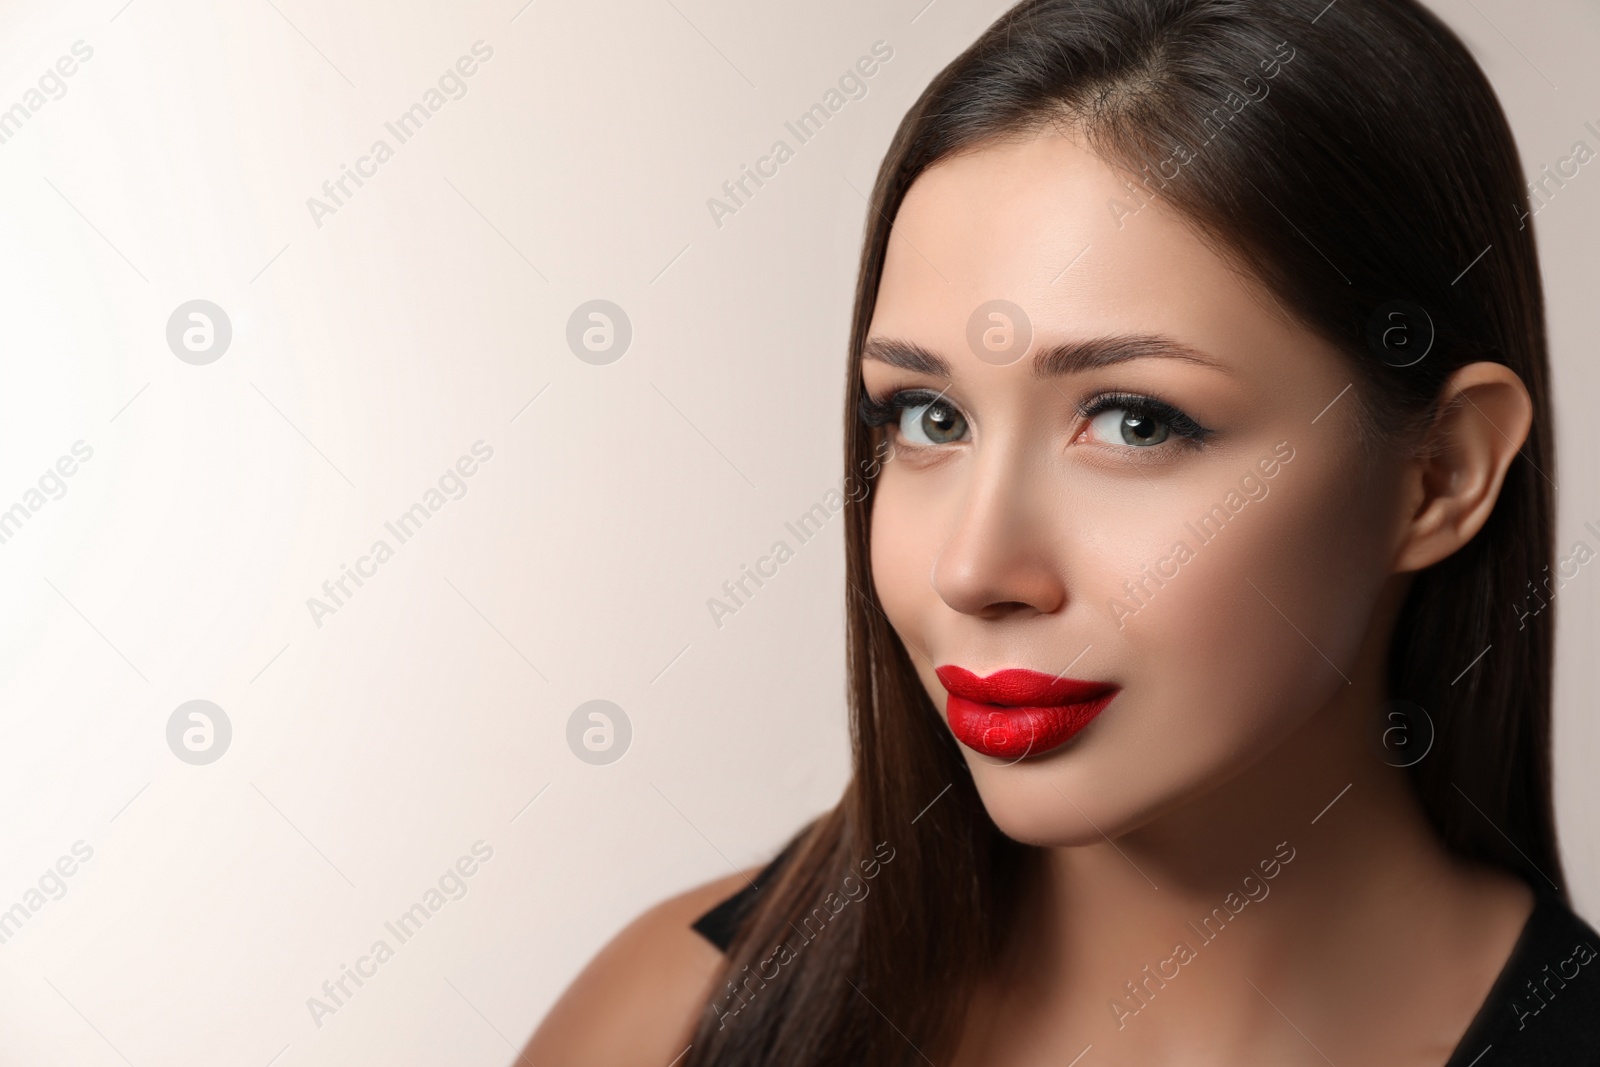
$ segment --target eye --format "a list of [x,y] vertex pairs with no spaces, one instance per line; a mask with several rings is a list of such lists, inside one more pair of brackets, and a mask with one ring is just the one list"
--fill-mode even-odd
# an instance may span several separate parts
[[1125,445],[1138,449],[1151,448],[1166,442],[1176,434],[1182,444],[1196,446],[1212,432],[1181,411],[1155,398],[1130,394],[1112,393],[1095,397],[1080,408],[1079,414],[1090,420],[1089,430],[1102,444]]
[[1156,445],[1166,440],[1170,433],[1170,427],[1159,419],[1124,408],[1113,408],[1095,416],[1090,426],[1103,441],[1113,442],[1119,440],[1126,444],[1141,447]]
[[860,400],[859,417],[864,424],[875,427],[894,422],[903,442],[912,446],[935,447],[956,442],[964,436],[968,428],[965,416],[949,401],[939,394],[922,389],[896,391],[881,401],[863,393]]

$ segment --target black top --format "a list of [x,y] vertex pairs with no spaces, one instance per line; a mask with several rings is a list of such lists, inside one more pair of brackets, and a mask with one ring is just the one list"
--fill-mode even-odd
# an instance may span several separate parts
[[1551,891],[1535,886],[1536,904],[1506,963],[1445,1067],[1580,1067],[1600,1066],[1600,934]]
[[692,928],[726,953],[741,922],[754,903],[761,889],[790,855],[804,835],[803,831],[791,839],[782,851],[756,875],[751,885],[744,887],[703,914],[692,924]]
[[[1485,1000],[1444,1067],[1600,1067],[1600,934],[1551,891],[1535,887],[1536,903],[1512,951]],[[691,926],[725,953],[740,925],[762,889],[798,844],[798,836],[764,867],[752,882],[699,917]]]

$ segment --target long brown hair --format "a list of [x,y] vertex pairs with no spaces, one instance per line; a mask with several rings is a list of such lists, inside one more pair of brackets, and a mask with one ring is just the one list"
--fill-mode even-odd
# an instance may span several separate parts
[[[994,137],[1060,123],[1079,131],[1102,159],[1127,171],[1131,196],[1155,190],[1217,248],[1260,278],[1301,321],[1348,353],[1368,436],[1395,446],[1433,415],[1443,379],[1468,361],[1495,360],[1517,372],[1533,398],[1533,428],[1485,526],[1462,550],[1415,576],[1388,653],[1390,694],[1426,708],[1438,732],[1431,753],[1410,770],[1424,808],[1446,846],[1565,896],[1550,791],[1551,612],[1541,612],[1519,633],[1513,607],[1553,561],[1553,461],[1543,297],[1521,166],[1509,126],[1487,79],[1456,35],[1414,0],[1027,0],[1006,13],[935,78],[901,121],[871,193],[850,337],[845,424],[847,471],[870,467],[880,436],[857,421],[861,357],[894,217],[911,184],[934,162]],[[952,1053],[976,978],[996,960],[1038,851],[1005,837],[988,817],[960,754],[876,600],[869,562],[870,486],[846,519],[848,648],[854,776],[837,806],[807,826],[730,947],[727,968],[695,1035],[685,1066],[935,1063]],[[1426,358],[1403,368],[1374,349],[1367,336],[1376,312],[1398,299],[1425,309],[1435,336]],[[840,886],[871,869],[870,895],[839,908]],[[1193,151],[1176,178],[1165,181],[1175,145]]]

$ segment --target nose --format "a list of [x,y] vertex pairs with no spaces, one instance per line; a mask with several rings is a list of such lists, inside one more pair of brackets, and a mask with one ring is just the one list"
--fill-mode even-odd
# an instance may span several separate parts
[[942,601],[958,612],[988,619],[1059,611],[1067,602],[1067,591],[1060,563],[1061,531],[1053,530],[1044,482],[1032,476],[1025,462],[992,449],[988,455],[975,457],[970,481],[952,530],[936,558],[929,577]]

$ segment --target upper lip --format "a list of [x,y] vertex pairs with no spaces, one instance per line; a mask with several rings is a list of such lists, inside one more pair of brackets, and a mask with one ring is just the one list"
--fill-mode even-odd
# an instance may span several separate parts
[[1113,683],[1073,679],[1023,668],[1002,669],[983,677],[955,664],[936,667],[936,673],[947,692],[966,700],[993,705],[1019,707],[1045,707],[1084,702],[1117,688]]

